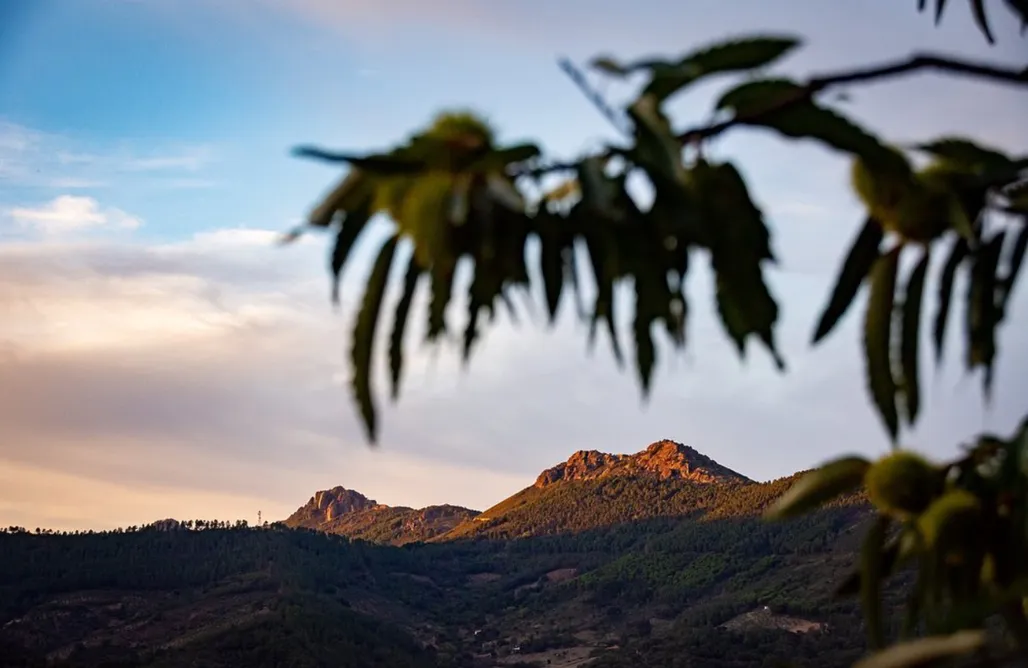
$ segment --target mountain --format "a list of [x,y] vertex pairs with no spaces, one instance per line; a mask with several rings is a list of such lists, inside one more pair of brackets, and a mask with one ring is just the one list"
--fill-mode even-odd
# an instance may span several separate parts
[[478,516],[478,511],[451,505],[430,506],[425,508],[393,507],[378,503],[355,491],[339,487],[318,492],[283,522],[290,528],[308,528],[386,544],[397,545],[426,540],[448,532],[462,522]]
[[744,476],[721,465],[690,447],[667,439],[655,442],[644,450],[633,455],[615,454],[581,450],[575,453],[566,461],[542,472],[533,486],[542,488],[561,482],[593,480],[611,477],[638,477],[679,480],[702,484],[732,482],[753,482]]
[[[687,446],[670,440],[660,440],[633,455],[611,454],[594,451],[577,451],[566,461],[542,472],[533,484],[446,533],[433,538],[434,542],[476,537],[513,538],[566,533],[661,517],[702,516],[709,519],[748,516],[760,513],[794,481],[793,477],[767,483],[757,483]],[[854,503],[860,501],[855,497],[840,503]]]
[[[320,492],[283,523],[258,528],[209,522],[199,526],[165,521],[137,529],[70,535],[0,530],[0,653],[7,666],[65,668],[106,665],[127,668],[329,666],[398,666],[452,668],[579,665],[601,668],[671,665],[745,668],[770,665],[847,666],[864,653],[865,641],[857,602],[834,596],[835,587],[851,573],[869,515],[865,500],[855,495],[795,521],[768,523],[758,514],[791,486],[797,476],[758,484],[683,445],[662,440],[631,456],[582,451],[541,474],[534,484],[481,514],[460,507],[391,508],[343,487]],[[894,611],[910,578],[903,574],[889,582],[886,621],[899,627]]]

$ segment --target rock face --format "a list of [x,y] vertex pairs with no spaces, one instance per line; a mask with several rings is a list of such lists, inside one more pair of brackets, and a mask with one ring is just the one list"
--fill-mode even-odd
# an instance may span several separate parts
[[451,505],[430,506],[422,509],[389,506],[368,498],[358,492],[337,486],[331,489],[317,492],[307,503],[285,520],[284,524],[291,527],[303,527],[372,541],[398,545],[406,543],[425,540],[448,531],[463,521],[479,515],[478,511]]
[[603,453],[596,451],[577,451],[565,462],[542,472],[533,486],[542,488],[563,481],[591,480],[614,476],[645,476],[660,479],[679,479],[698,483],[735,482],[753,482],[744,476],[721,465],[690,447],[670,440],[662,440],[654,443],[641,452],[632,455]]

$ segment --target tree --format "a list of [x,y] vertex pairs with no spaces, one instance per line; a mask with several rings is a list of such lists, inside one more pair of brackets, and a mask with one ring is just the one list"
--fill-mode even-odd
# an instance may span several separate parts
[[[866,216],[841,266],[813,336],[814,346],[829,335],[865,284],[868,290],[863,346],[869,395],[894,446],[903,428],[914,425],[920,413],[919,335],[931,253],[945,253],[946,260],[933,282],[939,305],[931,320],[935,358],[942,361],[956,277],[965,273],[964,365],[981,373],[984,398],[990,398],[997,339],[1028,245],[1028,156],[1014,156],[964,137],[944,137],[907,147],[893,146],[821,101],[827,91],[926,70],[1028,88],[1028,72],[925,53],[892,63],[824,74],[803,82],[761,76],[760,70],[801,46],[794,35],[761,35],[702,47],[676,59],[623,63],[605,56],[590,63],[596,72],[616,79],[643,72],[647,82],[623,114],[607,105],[573,63],[561,67],[623,134],[623,141],[570,163],[545,162],[537,145],[496,146],[492,128],[469,113],[447,113],[387,153],[356,154],[301,147],[296,154],[350,165],[346,176],[309,215],[308,226],[335,229],[331,268],[337,282],[357,239],[379,213],[394,221],[394,232],[378,250],[355,321],[351,352],[353,393],[371,443],[378,432],[370,369],[390,270],[404,253],[406,268],[388,339],[392,398],[397,399],[403,370],[403,342],[415,291],[426,281],[430,292],[427,339],[438,343],[449,330],[447,307],[458,289],[467,290],[467,316],[463,329],[463,357],[466,363],[487,317],[501,305],[516,313],[512,294],[541,295],[552,321],[562,300],[573,296],[593,342],[600,325],[606,330],[616,359],[625,358],[615,317],[620,290],[631,289],[633,362],[644,397],[657,361],[656,325],[675,349],[685,347],[688,304],[684,285],[693,256],[707,254],[715,275],[715,298],[724,330],[742,358],[752,338],[765,348],[780,371],[786,365],[774,342],[779,307],[765,280],[765,269],[774,263],[770,232],[736,165],[706,159],[704,142],[741,126],[758,127],[792,139],[813,139],[852,158],[852,186],[866,206]],[[854,457],[836,460],[803,478],[772,510],[771,517],[790,517],[862,486],[880,514],[865,541],[860,568],[842,590],[861,593],[872,649],[885,647],[878,602],[882,579],[903,565],[916,564],[920,576],[904,635],[923,629],[930,638],[884,651],[872,660],[887,662],[898,652],[920,657],[974,651],[982,645],[981,625],[994,610],[1002,612],[1019,651],[1028,657],[1028,421],[1008,440],[986,434],[958,461],[938,466],[902,449],[875,463]],[[729,73],[747,76],[722,94],[715,106],[718,122],[675,131],[664,103],[701,79]],[[994,41],[983,0],[970,0],[974,19],[987,41]],[[642,174],[651,192],[648,204],[628,191],[628,176]],[[1028,27],[1028,2],[1008,0],[1005,20],[1015,16]],[[583,306],[582,265],[592,271],[592,307]],[[539,265],[530,271],[525,252],[528,242],[540,244]],[[940,21],[946,2],[936,0],[935,19]]]

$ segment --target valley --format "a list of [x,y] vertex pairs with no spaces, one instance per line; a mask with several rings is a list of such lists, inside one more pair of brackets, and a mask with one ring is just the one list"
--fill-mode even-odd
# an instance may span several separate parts
[[318,492],[286,520],[263,526],[161,522],[128,531],[43,535],[8,529],[0,537],[0,655],[14,658],[17,666],[417,666],[677,666],[849,665],[864,652],[864,637],[856,601],[833,595],[852,568],[868,511],[863,497],[847,497],[813,515],[782,523],[764,522],[759,515],[796,477],[757,484],[687,446],[661,440],[633,456],[582,451],[541,474],[532,485],[481,513],[452,505],[418,509],[385,506],[344,487]]

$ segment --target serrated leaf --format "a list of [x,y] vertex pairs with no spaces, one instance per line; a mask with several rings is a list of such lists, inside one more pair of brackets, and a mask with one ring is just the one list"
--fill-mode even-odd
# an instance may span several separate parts
[[995,40],[990,29],[984,5],[984,0],[971,0],[971,4],[972,12],[975,22],[990,44],[994,44]]
[[[554,323],[558,311],[565,278],[564,255],[564,246],[560,242],[557,230],[551,229],[540,230],[539,236],[540,242],[540,267],[550,324]],[[543,224],[554,226],[557,221],[547,221]]]
[[341,212],[345,214],[360,209],[373,194],[373,188],[367,175],[357,169],[352,169],[347,175],[312,211],[308,218],[308,224],[314,227],[326,227],[331,224],[336,214]]
[[580,162],[577,168],[578,176],[577,180],[581,189],[583,204],[589,209],[591,213],[606,216],[613,216],[616,211],[616,191],[614,183],[603,173],[606,162],[603,158],[596,156],[590,156]]
[[426,331],[426,340],[430,342],[436,341],[440,335],[444,334],[447,330],[446,320],[445,316],[447,307],[451,301],[455,268],[452,264],[436,263],[430,271],[431,283],[431,293],[428,312],[428,327]]
[[903,373],[903,384],[908,424],[912,426],[916,421],[920,407],[919,356],[920,322],[924,284],[931,253],[926,249],[923,256],[910,275],[905,290],[902,320],[901,343],[901,365]]
[[969,248],[967,240],[961,237],[957,237],[940,274],[938,290],[938,303],[933,328],[933,336],[936,364],[940,364],[943,357],[945,338],[956,271],[969,254]]
[[957,165],[972,169],[978,168],[995,169],[1008,169],[1014,167],[1014,162],[1007,156],[1000,151],[982,146],[968,139],[960,137],[946,137],[935,141],[917,145],[916,149]]
[[330,267],[332,278],[332,286],[331,299],[334,304],[338,304],[340,300],[340,284],[341,274],[357,239],[366,227],[370,217],[370,207],[366,204],[360,208],[348,212],[341,224],[334,243],[330,260]]
[[861,604],[867,628],[869,644],[872,649],[881,648],[885,643],[881,614],[881,593],[884,574],[882,570],[883,550],[890,521],[887,516],[878,516],[865,537],[861,549]]
[[652,314],[653,306],[648,303],[658,296],[648,293],[646,289],[646,283],[637,278],[635,282],[636,301],[635,316],[633,323],[633,327],[636,356],[636,366],[644,398],[649,394],[653,370],[656,362],[655,346],[652,334]]
[[877,259],[872,268],[870,295],[865,316],[864,341],[867,381],[872,400],[887,429],[889,435],[894,443],[898,432],[898,418],[896,402],[896,383],[893,375],[890,351],[896,278],[901,245]]
[[805,88],[782,78],[746,82],[730,90],[719,99],[715,108],[732,110],[738,123],[771,128],[788,137],[816,139],[835,149],[859,156],[869,167],[882,166],[892,168],[897,165],[898,157],[875,137],[835,111],[818,105],[810,99],[810,94]]
[[496,149],[490,153],[493,155],[500,165],[510,165],[528,161],[541,156],[541,150],[536,144],[530,143],[524,143]]
[[828,303],[822,313],[813,337],[812,344],[816,344],[830,333],[851,305],[863,281],[877,258],[884,233],[879,223],[872,218],[867,218],[851,246],[843,263]]
[[390,346],[389,350],[391,381],[391,396],[394,401],[398,398],[403,362],[403,340],[410,309],[417,286],[423,270],[412,255],[405,276],[401,296],[397,303],[394,318],[394,322],[390,337]]
[[635,125],[636,145],[633,154],[634,161],[644,169],[657,186],[669,183],[686,186],[688,182],[688,176],[682,160],[682,147],[672,130],[668,119],[661,109],[659,101],[654,95],[644,94],[630,106],[627,110]]
[[425,162],[421,160],[394,154],[364,155],[328,151],[314,147],[302,147],[293,148],[293,155],[299,157],[313,158],[334,163],[348,163],[366,172],[384,176],[393,175],[413,175],[423,171],[426,167]]
[[996,350],[996,328],[999,323],[999,306],[997,302],[997,280],[996,273],[1006,232],[1000,231],[980,247],[974,258],[967,295],[967,331],[968,345],[966,362],[968,370],[972,370],[980,366],[984,368],[983,385],[986,400],[990,399],[993,376],[993,366]]
[[686,55],[679,62],[653,68],[650,82],[644,90],[644,94],[652,94],[659,100],[663,100],[702,78],[715,74],[743,71],[765,66],[779,59],[795,48],[800,43],[796,38],[780,36],[765,36],[723,42]]
[[693,189],[699,198],[698,205],[706,227],[711,235],[711,261],[716,277],[716,294],[718,310],[724,328],[734,342],[741,356],[745,354],[745,341],[753,333],[765,344],[779,369],[785,366],[774,344],[773,333],[778,317],[778,307],[764,280],[761,261],[772,259],[769,233],[759,209],[753,204],[741,175],[731,164],[710,165],[701,161],[691,170]]
[[860,660],[854,664],[854,668],[911,668],[917,666],[924,666],[937,661],[954,658],[971,653],[983,647],[986,639],[984,631],[974,630],[963,630],[948,636],[936,636],[918,639],[894,645],[880,652]]
[[351,350],[351,359],[353,368],[352,389],[362,417],[366,436],[373,445],[377,436],[376,413],[371,385],[371,363],[379,314],[393,258],[399,237],[394,234],[382,245],[367,281],[364,297],[356,319]]
[[1022,221],[1021,228],[1011,250],[1008,267],[1001,286],[1001,315],[1005,314],[1007,304],[1012,294],[1024,262],[1026,251],[1028,247],[1028,218]]
[[619,366],[623,366],[623,356],[618,335],[616,329],[614,315],[614,299],[613,286],[615,273],[607,256],[609,242],[603,244],[595,233],[585,239],[590,258],[596,287],[596,294],[588,339],[590,347],[594,344],[597,324],[602,321],[606,324],[611,340],[612,351]]
[[765,518],[774,520],[787,519],[801,515],[861,486],[866,472],[870,466],[870,462],[865,458],[858,456],[848,456],[831,461],[804,475],[766,511]]

